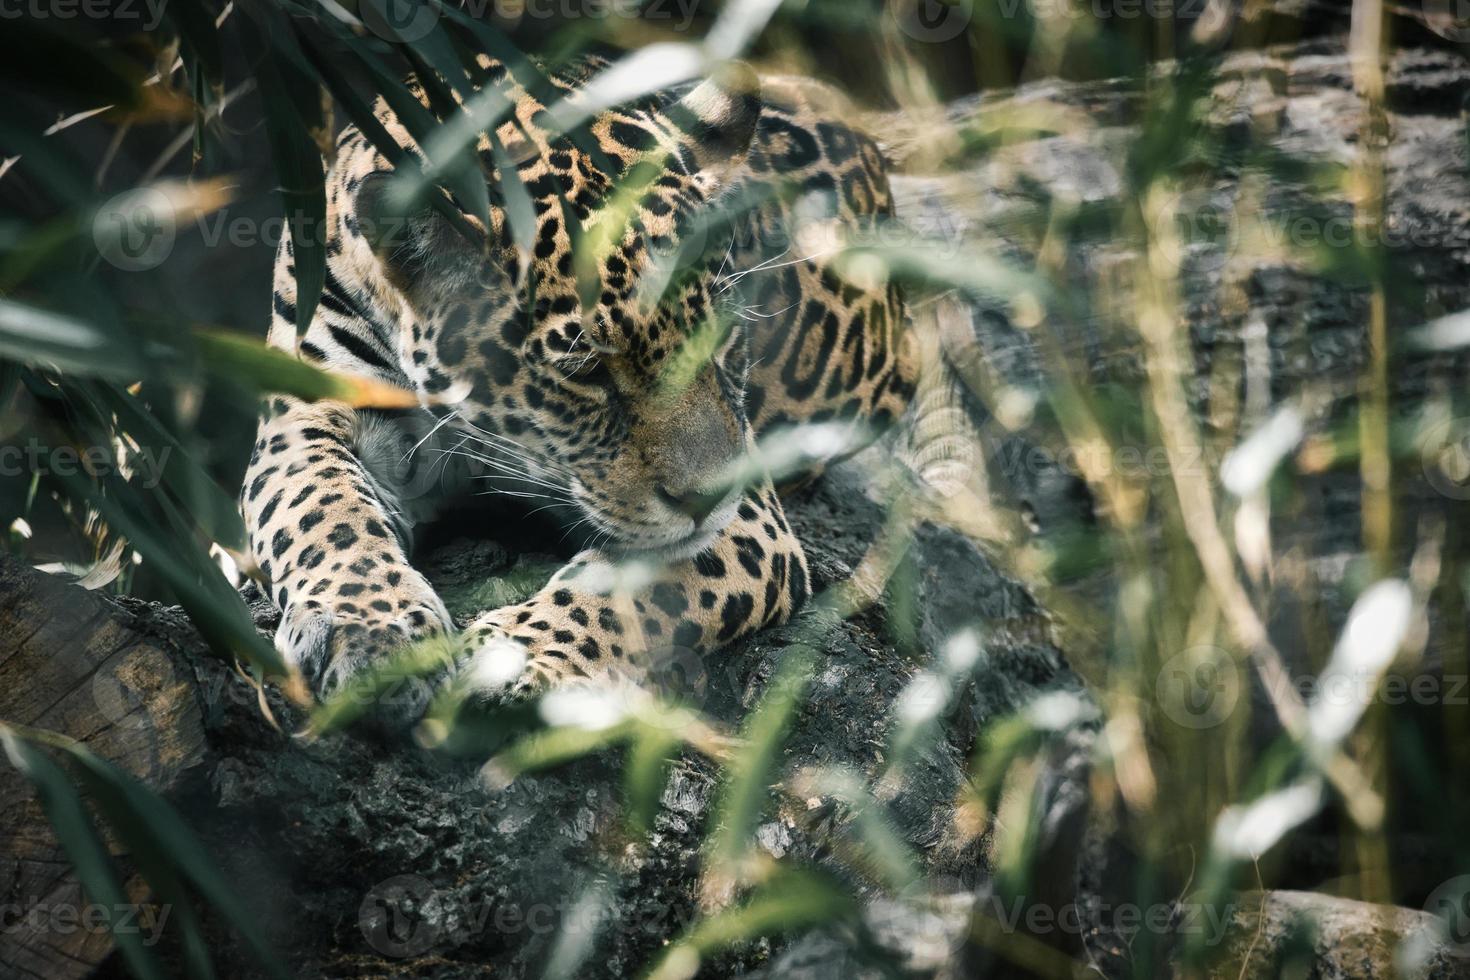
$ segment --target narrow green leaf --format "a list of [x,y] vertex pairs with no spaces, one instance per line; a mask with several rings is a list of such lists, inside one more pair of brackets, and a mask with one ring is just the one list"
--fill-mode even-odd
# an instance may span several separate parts
[[[154,898],[159,904],[172,909],[170,918],[181,935],[183,950],[190,976],[208,980],[215,975],[213,966],[192,899],[176,872],[170,854],[170,843],[159,837],[159,829],[143,821],[127,799],[109,779],[102,778],[88,766],[84,765],[77,770],[79,779],[97,810],[115,836],[128,851],[128,857],[149,884]],[[73,746],[62,746],[76,758]]]
[[239,900],[234,889],[221,877],[207,851],[173,808],[142,783],[103,760],[79,743],[68,741],[60,745],[79,766],[88,784],[115,805],[115,813],[128,815],[133,831],[151,837],[147,845],[157,859],[171,865],[176,873],[188,879],[205,899],[224,916],[246,941],[262,964],[274,976],[283,978],[288,975],[255,927],[255,920]]
[[211,87],[218,87],[223,80],[224,63],[219,30],[215,25],[216,12],[206,2],[189,2],[164,5],[163,14],[177,30],[187,57],[197,64],[197,73]]
[[505,786],[527,772],[556,767],[615,746],[627,738],[631,730],[629,723],[624,722],[605,728],[592,729],[573,726],[564,726],[549,728],[522,739],[505,751],[496,755],[484,767],[485,778],[494,786]]
[[855,261],[879,261],[896,279],[941,288],[958,288],[983,299],[1010,301],[1026,293],[1046,306],[1059,306],[1065,300],[1046,279],[997,257],[977,253],[975,249],[956,252],[939,242],[927,244],[908,241],[902,246],[868,245],[851,247],[837,256],[838,270]]
[[[431,140],[433,132],[441,125],[433,115],[374,53],[358,46],[352,49],[368,70],[380,94],[421,148]],[[460,207],[466,208],[488,228],[488,193],[484,176],[474,154],[463,154],[460,160],[444,165],[441,184],[455,196]],[[428,199],[433,200],[436,195],[428,194]]]
[[158,470],[155,474],[144,474],[145,478],[162,479],[163,483],[198,522],[212,540],[230,548],[240,549],[245,546],[246,536],[237,501],[230,495],[225,493],[166,426],[134,396],[116,385],[100,384],[93,387],[94,394],[116,415],[120,430],[131,437]]
[[[505,35],[490,24],[475,18],[454,7],[441,4],[441,10],[446,18],[468,31],[486,52],[506,67],[512,79],[526,90],[529,96],[546,106],[560,90],[548,74],[516,47]],[[619,171],[599,142],[584,125],[574,129],[567,135],[572,143],[588,157],[594,167],[605,173],[616,175]],[[574,214],[563,194],[558,190],[566,215]],[[576,221],[563,222],[571,230],[580,231],[580,223]],[[572,243],[574,255],[578,247],[575,238]]]
[[666,785],[671,764],[677,749],[678,738],[671,732],[655,728],[642,728],[635,738],[629,751],[625,772],[625,788],[628,799],[627,818],[630,836],[640,841],[650,830]]
[[297,104],[300,92],[293,92],[286,79],[298,74],[282,63],[252,24],[247,33],[255,34],[255,45],[259,53],[254,70],[279,187],[285,207],[285,217],[290,233],[296,284],[296,312],[298,332],[304,332],[310,325],[326,281],[326,215],[325,172],[319,151]]
[[[0,741],[11,763],[36,789],[43,809],[56,835],[72,864],[80,883],[93,903],[108,910],[128,906],[130,902],[120,883],[109,854],[81,798],[64,771],[43,752],[8,726],[0,723]],[[162,980],[165,974],[155,957],[136,932],[124,930],[112,934],[130,970],[142,980]]]
[[[498,185],[512,239],[519,252],[528,261],[538,233],[538,226],[533,199],[521,178],[518,170],[495,133],[490,130],[487,135],[499,180]],[[563,214],[572,215],[569,206]],[[580,222],[572,221],[572,225],[580,226]]]
[[193,334],[205,363],[220,378],[242,385],[260,394],[287,394],[307,400],[334,399],[355,407],[396,408],[412,408],[421,405],[418,396],[411,392],[371,378],[325,371],[299,359],[295,355],[269,346],[255,339],[225,331],[201,330]]
[[[303,48],[305,55],[328,90],[343,108],[350,120],[392,165],[398,174],[413,173],[420,170],[419,161],[394,139],[375,115],[371,107],[357,92],[350,81],[337,68],[330,53],[324,51],[309,40],[305,40]],[[441,194],[427,194],[428,203],[467,239],[474,242],[476,234],[462,213]]]
[[240,657],[268,676],[287,676],[289,670],[273,647],[258,633],[243,600],[190,534],[156,534],[155,521],[137,490],[114,474],[99,474],[97,486],[80,476],[56,476],[74,498],[94,507],[111,528],[125,537],[162,577],[212,648],[224,655]]
[[729,768],[727,779],[713,813],[713,828],[710,834],[709,865],[725,873],[738,866],[745,855],[760,815],[767,804],[772,775],[790,720],[810,681],[816,654],[810,647],[798,646],[788,649],[778,673],[772,678],[762,699],[747,720],[742,733],[744,744]]
[[823,924],[853,917],[858,909],[854,899],[830,879],[809,871],[786,871],[770,878],[745,903],[697,922],[683,938],[669,947],[645,976],[650,980],[686,980],[699,972],[703,960],[712,953],[730,946],[762,937],[785,935]]
[[458,648],[450,637],[432,637],[420,642],[408,645],[355,676],[339,690],[313,709],[310,720],[310,733],[320,736],[343,730],[369,713],[375,707],[390,705],[392,698],[408,684],[439,673],[453,663]]
[[0,298],[0,355],[29,365],[46,368],[53,367],[74,375],[131,379],[140,371],[140,362],[123,337],[92,323],[61,313],[48,310],[10,299]]

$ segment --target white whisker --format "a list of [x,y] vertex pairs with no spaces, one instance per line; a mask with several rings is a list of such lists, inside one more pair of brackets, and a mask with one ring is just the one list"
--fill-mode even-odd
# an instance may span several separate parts
[[434,426],[405,453],[399,462],[406,462],[430,439],[444,426],[459,415],[457,410],[447,414],[442,418],[437,420]]
[[795,308],[800,302],[793,303],[778,311],[771,313],[763,313],[751,308],[745,308],[741,312],[757,317],[768,319],[780,316]]
[[727,291],[746,277],[756,272],[766,272],[814,260],[837,252],[838,248],[831,248],[777,264],[769,264],[782,256],[785,252],[750,269],[735,274],[727,278],[718,291],[722,293]]
[[[790,251],[789,246],[771,258],[764,261],[749,269],[733,273],[729,276],[716,282],[717,287],[728,287],[753,272],[762,271],[768,264],[778,261]],[[724,288],[719,290],[723,292]]]

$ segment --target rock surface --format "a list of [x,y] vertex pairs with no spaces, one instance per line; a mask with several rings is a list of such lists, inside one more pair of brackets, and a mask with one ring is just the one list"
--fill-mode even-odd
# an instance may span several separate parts
[[[1354,264],[1356,246],[1383,247],[1392,364],[1389,375],[1396,443],[1393,497],[1402,525],[1394,563],[1405,568],[1416,537],[1444,525],[1450,542],[1464,541],[1465,470],[1448,466],[1436,446],[1464,435],[1467,350],[1419,351],[1407,342],[1411,328],[1470,308],[1470,180],[1463,107],[1470,71],[1463,53],[1430,46],[1399,49],[1387,65],[1386,224],[1371,240],[1355,229],[1347,176],[1360,159],[1367,106],[1355,92],[1343,36],[1224,55],[1206,112],[1176,122],[1196,148],[1167,173],[1177,190],[1159,205],[1179,239],[1161,257],[1176,270],[1186,389],[1212,472],[1239,441],[1287,404],[1301,412],[1306,434],[1289,489],[1272,494],[1270,531],[1281,572],[1269,590],[1270,633],[1294,680],[1311,681],[1325,661],[1353,597],[1374,575],[1363,558],[1361,479],[1351,449],[1333,459],[1323,448],[1355,435],[1359,379],[1367,363],[1369,288]],[[895,181],[899,213],[940,245],[935,262],[963,243],[971,270],[986,271],[974,254],[994,259],[993,289],[969,295],[968,333],[949,345],[976,395],[992,494],[1019,508],[1070,594],[1096,600],[1116,593],[1105,557],[1077,548],[1103,507],[1083,481],[1081,461],[1065,452],[1040,392],[1056,381],[1055,356],[1113,420],[1136,418],[1147,371],[1129,287],[1141,243],[1123,218],[1138,167],[1137,130],[1145,104],[1128,82],[1075,84],[1046,80],[947,107],[949,120],[994,135],[956,169],[907,117],[888,117],[878,129],[909,172]],[[1400,691],[1427,681],[1430,698],[1396,697],[1394,711],[1435,734],[1465,679],[1458,595],[1431,626],[1422,660],[1398,666],[1392,679]],[[1403,900],[1417,904],[1442,884],[1446,872],[1444,848],[1421,844],[1441,802],[1433,796],[1396,802],[1390,839],[1395,884]],[[1036,267],[1049,208],[1060,200],[1084,217],[1067,234],[1060,276],[1084,303],[1046,320],[1016,285]],[[1295,886],[1312,887],[1343,873],[1338,825],[1327,820],[1296,833],[1275,868]],[[1163,483],[1171,475],[1154,433],[1126,429],[1102,464]],[[1248,688],[1254,745],[1261,750],[1282,734],[1258,681]],[[1126,968],[1129,945],[1106,933],[1091,948],[1107,973]],[[1423,976],[1470,976],[1467,960],[1439,955]],[[1083,674],[1088,625],[1062,642]]]
[[1290,975],[1295,971],[1324,980],[1385,980],[1398,977],[1453,977],[1465,975],[1464,950],[1445,944],[1441,920],[1425,911],[1386,907],[1312,892],[1271,891],[1241,894],[1236,900],[1219,961],[1202,972],[1181,971],[1180,976],[1218,978],[1257,978]]
[[[202,837],[285,957],[302,976],[540,976],[553,953],[573,939],[586,942],[575,977],[627,977],[637,973],[696,916],[700,840],[710,813],[717,772],[707,760],[688,754],[674,765],[646,850],[631,848],[623,832],[621,774],[611,755],[519,779],[503,790],[486,786],[475,760],[458,761],[369,738],[334,736],[310,742],[273,730],[263,720],[253,693],[207,655],[178,610],[127,602],[127,628],[159,638],[181,675],[195,678],[207,746],[169,796]],[[933,942],[951,942],[985,870],[980,842],[955,839],[954,804],[977,728],[1043,692],[1080,689],[1047,635],[1046,617],[1022,588],[996,573],[978,550],[953,532],[925,528],[906,566],[917,585],[910,644],[893,642],[904,615],[885,604],[817,633],[822,658],[779,764],[784,771],[819,765],[849,767],[868,777],[882,771],[894,699],[950,634],[979,627],[983,651],[970,695],[960,702],[949,735],[920,754],[885,812],[943,890],[883,900],[869,911],[877,935],[887,921],[887,953],[916,967],[937,964]],[[788,514],[806,540],[819,588],[849,575],[882,525],[883,509],[865,493],[857,467],[849,464],[791,502]],[[876,899],[880,892],[833,856],[852,829],[844,807],[830,798],[783,804],[764,818],[756,834],[763,850],[828,868]],[[709,662],[692,686],[706,715],[734,727],[759,697],[798,626],[767,632]],[[482,580],[510,568],[509,554],[492,542],[462,541],[443,546],[424,560],[457,615],[472,615]],[[757,967],[773,951],[764,941],[726,956],[717,976]],[[915,914],[949,926],[926,939],[902,926]],[[300,721],[274,694],[270,706],[287,732]],[[257,601],[259,625],[271,629],[274,613]],[[220,953],[244,974],[248,958]],[[123,700],[143,695],[119,678]],[[233,940],[221,930],[218,949],[233,950]],[[829,939],[850,950],[856,938]]]
[[[1177,264],[1194,371],[1190,394],[1214,463],[1228,450],[1245,393],[1217,383],[1220,371],[1259,373],[1275,404],[1308,391],[1316,396],[1306,409],[1308,433],[1322,433],[1351,405],[1367,354],[1367,287],[1346,268],[1348,245],[1362,242],[1338,185],[1356,158],[1365,105],[1355,93],[1342,38],[1323,38],[1299,45],[1233,54],[1222,60],[1207,119],[1189,122],[1206,158],[1178,176],[1182,190],[1167,206],[1181,234],[1171,258]],[[926,174],[922,143],[901,117],[884,123],[900,163],[920,169],[895,181],[900,215],[949,249],[962,245],[1023,271],[1034,269],[1045,211],[1054,200],[1116,216],[1129,189],[1129,152],[1142,107],[1136,87],[1121,82],[1074,85],[1047,80],[948,108],[953,122],[1029,118],[1039,127],[1064,119],[1071,129],[1054,135],[1017,135],[979,160],[938,176]],[[1387,251],[1391,331],[1400,344],[1409,328],[1470,307],[1470,181],[1460,100],[1470,84],[1470,67],[1459,53],[1412,48],[1395,53],[1388,70]],[[1001,497],[1025,503],[1044,532],[1077,525],[1097,506],[1081,485],[1078,463],[1061,456],[1043,435],[1049,420],[1014,407],[1049,382],[1046,356],[1009,295],[973,304],[973,346],[959,354],[987,404],[991,484]],[[1102,394],[1139,391],[1146,378],[1131,307],[1115,308],[1140,243],[1117,235],[1115,223],[1101,220],[1094,235],[1083,225],[1073,234],[1064,265],[1065,276],[1091,305],[1050,329],[1079,382]],[[1297,522],[1305,543],[1318,555],[1354,553],[1359,545],[1356,474],[1350,470],[1319,476],[1304,496],[1316,498]],[[1465,350],[1428,354],[1399,349],[1392,380],[1395,402],[1404,407],[1457,388],[1470,364]],[[1412,470],[1404,475],[1408,502],[1429,506],[1446,500]],[[1151,466],[1141,433],[1139,461],[1111,460],[1112,465]],[[1320,265],[1303,260],[1315,248]]]

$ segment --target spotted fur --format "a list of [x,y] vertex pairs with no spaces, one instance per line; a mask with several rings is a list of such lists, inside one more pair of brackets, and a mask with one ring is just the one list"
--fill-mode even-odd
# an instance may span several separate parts
[[[900,415],[915,390],[915,359],[896,285],[839,276],[822,232],[868,230],[893,211],[882,160],[872,140],[843,124],[836,94],[808,80],[764,79],[738,66],[687,90],[597,115],[590,127],[598,152],[547,134],[546,107],[496,63],[482,58],[483,79],[509,95],[515,115],[477,146],[486,169],[511,159],[534,204],[536,236],[528,250],[517,249],[504,201],[493,199],[489,227],[465,214],[468,235],[430,207],[395,217],[390,164],[355,127],[342,133],[328,177],[328,282],[310,326],[298,343],[293,249],[284,242],[276,267],[271,342],[318,364],[387,381],[420,394],[423,411],[385,413],[277,396],[265,412],[242,495],[254,555],[283,614],[276,645],[327,691],[401,643],[454,628],[445,608],[408,556],[412,529],[483,477],[507,492],[544,497],[592,530],[598,546],[582,553],[530,600],[487,613],[465,631],[469,652],[509,638],[528,652],[521,688],[624,670],[660,646],[708,650],[789,618],[809,596],[808,566],[769,479],[735,485],[726,476],[760,437],[800,423],[847,420],[877,433]],[[652,576],[631,591],[607,588],[610,565],[628,555],[654,558]],[[376,118],[402,147],[419,152],[405,127],[380,103]],[[553,78],[556,97],[576,92],[598,63]],[[594,255],[596,268],[578,270],[572,229]],[[578,276],[595,276],[595,301],[579,300]],[[675,253],[695,258],[691,270],[669,272]]]

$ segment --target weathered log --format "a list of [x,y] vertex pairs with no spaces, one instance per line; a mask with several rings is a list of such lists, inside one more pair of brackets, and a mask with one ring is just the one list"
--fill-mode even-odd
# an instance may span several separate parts
[[[206,756],[205,726],[194,677],[185,655],[164,638],[138,629],[129,613],[103,598],[0,554],[0,719],[68,735],[165,794],[177,789],[188,771]],[[6,841],[0,868],[0,961],[7,976],[49,978],[84,977],[109,953],[112,943],[104,927],[88,917],[90,909],[27,783],[15,768],[0,767],[0,840]],[[130,890],[139,901],[146,896],[141,883],[134,881]]]

